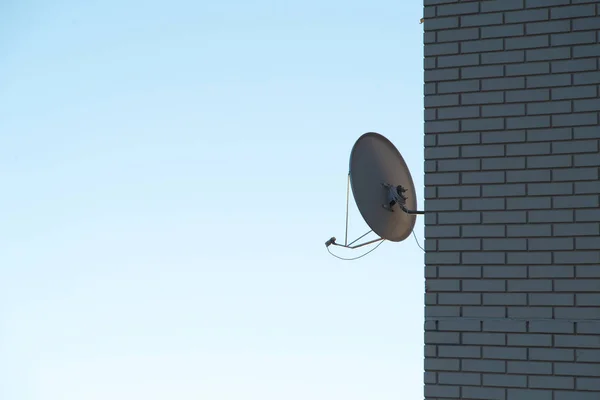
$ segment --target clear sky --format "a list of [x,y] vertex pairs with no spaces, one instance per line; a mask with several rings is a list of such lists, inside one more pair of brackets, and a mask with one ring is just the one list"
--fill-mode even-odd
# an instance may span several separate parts
[[[402,243],[385,243],[369,256],[355,262],[342,262],[328,255],[323,242],[333,235],[343,239],[348,156],[353,143],[363,132],[378,131],[394,142],[410,165],[422,205],[423,170],[422,49],[421,2],[381,0],[301,0],[139,1],[95,0],[5,0],[0,3],[0,371],[0,398],[8,400],[229,400],[422,399],[423,309],[423,254],[412,238]],[[349,234],[356,238],[368,229],[353,207]],[[335,250],[344,257],[357,256],[361,251]],[[414,231],[422,241],[422,219]]]

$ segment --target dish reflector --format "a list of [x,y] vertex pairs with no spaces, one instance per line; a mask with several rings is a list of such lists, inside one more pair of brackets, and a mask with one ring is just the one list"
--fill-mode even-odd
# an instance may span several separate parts
[[361,136],[354,145],[350,157],[350,178],[352,190],[357,206],[364,220],[373,231],[382,238],[390,241],[399,242],[407,238],[413,230],[416,220],[416,215],[404,212],[395,204],[391,210],[385,207],[390,204],[389,191],[384,185],[390,185],[394,187],[400,185],[407,190],[403,193],[406,198],[405,207],[411,210],[417,210],[416,194],[413,181],[409,170],[401,154],[388,139],[378,133],[370,132]]

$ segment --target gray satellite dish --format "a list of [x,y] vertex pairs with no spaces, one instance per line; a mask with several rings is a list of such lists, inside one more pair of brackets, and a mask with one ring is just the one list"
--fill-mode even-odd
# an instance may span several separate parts
[[[404,240],[412,233],[416,220],[416,214],[424,214],[424,211],[416,211],[417,205],[415,187],[409,170],[401,154],[388,139],[378,133],[370,132],[362,135],[353,146],[350,157],[349,174],[349,180],[356,203],[363,218],[371,230],[351,243],[347,244],[348,212],[346,214],[346,238],[344,244],[337,244],[334,236],[326,242],[326,246],[334,245],[350,248],[355,248],[384,240],[399,242]],[[380,237],[358,245],[353,245],[359,240],[372,231]]]

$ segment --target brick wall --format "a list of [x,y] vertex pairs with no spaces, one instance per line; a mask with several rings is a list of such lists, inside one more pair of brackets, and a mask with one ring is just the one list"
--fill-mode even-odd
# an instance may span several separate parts
[[490,0],[486,1],[424,0],[425,154],[426,291],[425,300],[425,398],[432,399],[563,400],[600,400],[600,191],[599,170],[600,0]]

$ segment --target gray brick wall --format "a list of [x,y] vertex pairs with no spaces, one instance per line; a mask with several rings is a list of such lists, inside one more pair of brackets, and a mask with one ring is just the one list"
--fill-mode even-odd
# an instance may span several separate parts
[[426,285],[425,304],[425,398],[429,400],[463,399],[494,400],[600,400],[600,71],[600,0],[424,0],[425,162]]

